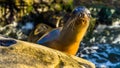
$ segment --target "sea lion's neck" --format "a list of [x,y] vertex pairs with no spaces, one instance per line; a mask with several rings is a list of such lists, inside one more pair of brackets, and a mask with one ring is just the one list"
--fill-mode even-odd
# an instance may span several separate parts
[[[85,25],[81,25],[83,26],[79,27],[79,31],[78,29],[68,31],[70,30],[68,29],[64,29],[63,27],[63,31],[62,31],[60,36],[59,39],[58,39],[61,45],[59,46],[65,48],[66,51],[68,47],[68,49],[67,53],[68,53],[75,55],[79,47],[80,43],[84,36],[87,30],[88,26],[87,24]],[[70,51],[71,52],[69,52],[69,51]]]
[[66,27],[62,29],[64,30],[62,30],[60,36],[56,42],[60,44],[57,46],[58,50],[60,50],[67,53],[75,55],[79,47],[79,45],[85,34],[89,25],[89,23],[88,22],[84,23],[84,22],[80,24],[82,25],[78,28],[77,29],[74,25],[75,29],[71,29],[71,25],[69,29],[69,27],[67,28],[66,29],[67,25],[63,26]]
[[86,32],[88,27],[86,26],[84,27],[79,27],[79,30],[75,29],[76,30],[63,29],[61,32],[60,36],[58,40],[60,40],[61,43],[67,45],[65,46],[70,46],[71,44],[78,43],[79,44],[83,38]]

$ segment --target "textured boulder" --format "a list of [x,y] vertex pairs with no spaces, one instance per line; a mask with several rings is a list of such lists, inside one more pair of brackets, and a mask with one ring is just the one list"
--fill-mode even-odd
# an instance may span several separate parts
[[0,68],[17,68],[15,67],[20,68],[96,68],[93,66],[95,65],[90,62],[81,58],[76,57],[71,55],[67,55],[63,53],[56,50],[52,49],[39,45],[31,43],[18,40],[11,39],[7,38],[8,39],[1,37],[0,38]]

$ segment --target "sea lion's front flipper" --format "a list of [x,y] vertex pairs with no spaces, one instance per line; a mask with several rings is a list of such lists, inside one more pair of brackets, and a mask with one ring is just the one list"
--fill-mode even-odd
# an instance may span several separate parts
[[47,33],[41,38],[37,41],[37,44],[43,44],[49,41],[51,41],[57,39],[60,34],[62,28],[61,27],[59,28],[53,29],[51,32]]

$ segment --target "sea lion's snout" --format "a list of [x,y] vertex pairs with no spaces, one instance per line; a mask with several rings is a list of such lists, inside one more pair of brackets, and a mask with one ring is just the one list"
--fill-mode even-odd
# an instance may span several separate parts
[[76,8],[75,8],[72,13],[79,16],[80,17],[84,17],[86,15],[89,17],[91,17],[90,11],[85,7],[81,6]]

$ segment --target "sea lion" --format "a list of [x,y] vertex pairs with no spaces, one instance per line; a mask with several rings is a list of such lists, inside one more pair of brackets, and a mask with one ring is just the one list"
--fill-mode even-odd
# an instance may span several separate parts
[[58,37],[59,38],[57,38],[53,40],[48,41],[42,44],[43,45],[44,45],[51,48],[56,49],[69,54],[74,55],[75,55],[79,47],[79,45],[85,34],[89,26],[90,16],[90,12],[87,8],[83,7],[78,7],[74,9],[72,13],[70,18],[69,18],[67,22],[63,27],[63,28],[60,33]]

